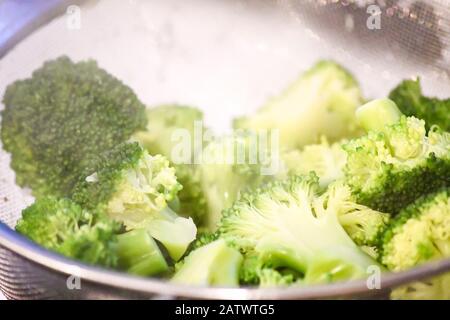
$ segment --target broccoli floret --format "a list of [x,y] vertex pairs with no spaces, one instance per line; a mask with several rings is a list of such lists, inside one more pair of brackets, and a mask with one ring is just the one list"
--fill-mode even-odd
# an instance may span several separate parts
[[123,222],[127,229],[146,228],[152,237],[160,241],[166,248],[172,258],[177,261],[186,250],[189,244],[195,239],[196,228],[191,218],[181,218],[168,206],[168,202],[174,199],[181,186],[176,179],[174,168],[170,167],[167,159],[160,155],[152,156],[137,143],[124,143],[101,156],[96,169],[76,186],[73,199],[86,208],[100,208],[111,218]]
[[[426,135],[425,122],[414,117],[401,116],[399,120],[393,124],[389,124],[392,120],[396,118],[395,113],[386,112],[385,108],[392,108],[392,104],[380,100],[363,107],[357,114],[358,118],[366,118],[360,122],[365,124],[366,128],[382,128],[380,131],[369,131],[367,135],[350,141],[344,147],[347,153],[347,163],[344,169],[345,179],[350,186],[358,202],[377,210],[395,215],[403,208],[421,196],[432,192],[443,187],[449,186],[450,180],[450,133],[441,131],[434,127]],[[378,112],[383,115],[390,114],[395,116],[382,118],[374,115]],[[386,121],[388,125],[382,127],[379,121]]]
[[306,284],[319,283],[326,283],[342,280],[346,280],[364,277],[368,267],[377,263],[360,250],[347,234],[340,224],[336,208],[319,197],[319,185],[317,176],[312,173],[307,176],[294,176],[285,181],[274,181],[253,192],[244,194],[236,201],[232,207],[224,212],[218,231],[220,236],[234,247],[238,248],[246,255],[257,255],[261,266],[274,269],[287,268],[303,275],[301,281]]
[[403,113],[408,116],[413,116],[425,120],[427,131],[434,125],[438,125],[443,131],[450,131],[450,99],[442,99],[426,97],[422,95],[420,80],[406,80],[401,83],[391,92],[389,96],[398,106]]
[[336,181],[328,187],[327,191],[319,197],[319,201],[324,204],[333,208],[338,216],[339,222],[354,242],[361,246],[365,246],[372,247],[376,245],[380,234],[386,227],[390,220],[390,214],[377,211],[363,205],[356,203],[355,198],[352,194],[350,187],[345,184],[341,181]]
[[354,112],[363,102],[360,88],[351,74],[338,64],[330,61],[321,61],[304,74],[292,84],[279,96],[271,99],[256,114],[236,119],[234,123],[234,128],[244,128],[256,131],[264,129],[278,129],[280,136],[280,146],[285,149],[301,148],[305,145],[318,142],[319,138],[324,135],[332,142],[345,138],[354,136],[358,133]]
[[[187,217],[192,217],[197,226],[203,226],[206,222],[207,209],[205,196],[202,189],[198,171],[192,164],[194,159],[195,145],[194,141],[196,124],[202,129],[203,114],[200,110],[190,107],[178,105],[164,105],[147,109],[147,114],[148,122],[146,131],[140,131],[134,134],[133,139],[139,142],[152,155],[161,154],[170,160],[171,164],[175,167],[177,179],[183,187],[178,194],[177,212],[181,215]],[[177,147],[182,144],[182,148]]]
[[[450,189],[446,188],[433,194],[428,195],[419,199],[400,212],[383,234],[380,241],[381,262],[394,272],[408,269],[428,261],[450,257]],[[401,298],[450,299],[450,274],[446,274],[427,281],[413,284],[400,289],[394,292],[394,297]]]
[[131,274],[146,276],[156,275],[164,272],[168,270],[168,266],[166,261],[157,244],[145,229],[135,229],[118,236],[117,248],[118,262],[119,267]]
[[202,189],[205,195],[208,211],[206,228],[213,231],[215,230],[222,214],[222,210],[229,208],[238,197],[242,190],[254,188],[270,177],[262,174],[262,163],[261,159],[256,159],[250,160],[250,148],[255,147],[247,134],[235,134],[235,135],[223,137],[209,143],[204,149],[202,153],[201,163],[196,167],[199,171]]
[[22,213],[22,217],[18,222],[15,230],[48,249],[55,251],[68,257],[76,259],[87,263],[100,265],[108,267],[117,267],[117,262],[116,248],[117,238],[116,234],[121,230],[120,224],[111,221],[97,212],[93,213],[83,209],[77,204],[68,199],[57,199],[53,197],[43,197],[27,208]]
[[281,171],[281,177],[285,177],[288,175],[298,175],[307,174],[313,170],[320,178],[320,186],[325,187],[334,181],[344,177],[343,169],[346,163],[347,153],[343,150],[342,145],[347,141],[341,141],[331,144],[328,141],[325,137],[322,137],[320,144],[314,144],[305,146],[302,150],[296,149],[284,152],[280,155],[284,165],[284,170]]
[[188,255],[177,268],[178,269],[171,281],[175,283],[190,285],[217,286],[235,287],[239,285],[239,270],[242,260],[242,255],[236,250],[227,246],[226,242],[219,239],[195,250]]
[[11,167],[15,170],[17,183],[31,188],[35,196],[49,195],[62,196],[69,196],[85,167],[92,165],[93,157],[128,139],[135,131],[145,128],[146,122],[145,108],[130,88],[102,69],[93,61],[74,63],[67,57],[61,57],[55,60],[47,62],[28,79],[17,81],[7,87],[3,100],[5,109],[2,114],[1,136],[5,150],[12,153]]

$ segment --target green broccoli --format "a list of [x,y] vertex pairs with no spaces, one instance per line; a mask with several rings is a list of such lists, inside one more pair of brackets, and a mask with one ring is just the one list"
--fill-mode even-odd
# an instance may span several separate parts
[[257,156],[251,160],[251,149],[257,150],[257,146],[246,133],[226,136],[211,142],[206,146],[201,154],[201,162],[197,166],[200,176],[201,186],[206,199],[208,211],[206,228],[213,231],[216,229],[218,221],[221,220],[222,210],[229,208],[238,197],[241,191],[254,188],[266,180],[270,179],[270,176],[262,174],[264,165],[268,161],[270,161]]
[[16,226],[16,230],[30,239],[46,248],[57,252],[66,256],[91,264],[95,264],[110,267],[117,267],[117,258],[115,248],[117,241],[117,234],[120,230],[120,224],[109,220],[98,213],[92,213],[81,208],[80,206],[68,199],[57,199],[53,197],[43,197],[27,208],[22,213],[22,217],[18,222]]
[[281,156],[284,166],[284,170],[281,171],[280,177],[285,177],[288,175],[298,175],[307,174],[313,170],[320,178],[320,186],[325,187],[334,181],[344,177],[343,169],[346,163],[347,153],[343,150],[342,145],[347,142],[344,140],[331,144],[328,141],[325,137],[321,137],[321,144],[306,145],[302,150],[296,149],[282,152]]
[[[399,271],[406,270],[426,262],[450,257],[450,189],[447,188],[421,198],[407,207],[399,213],[385,231],[380,240],[380,245],[381,262],[393,271]],[[394,297],[399,298],[444,299],[450,299],[450,274],[446,274],[427,281],[413,284],[394,291]]]
[[[148,123],[146,131],[139,131],[133,135],[132,139],[138,141],[152,155],[161,154],[170,160],[171,164],[175,167],[177,179],[183,187],[178,194],[177,212],[184,217],[192,217],[197,226],[202,226],[206,223],[207,209],[206,200],[202,189],[198,170],[192,165],[194,161],[195,143],[194,138],[196,134],[195,129],[196,124],[203,129],[203,116],[202,112],[195,108],[177,105],[162,105],[147,110]],[[182,148],[177,147],[182,143]]]
[[50,196],[38,199],[34,204],[23,210],[22,217],[16,225],[16,230],[46,248],[71,258],[91,264],[125,270],[132,274],[145,275],[155,275],[167,270],[166,262],[153,239],[140,230],[135,230],[124,233],[120,224],[107,218],[102,211],[97,209],[89,211],[67,198],[58,199]]
[[399,116],[399,112],[394,103],[388,100],[377,100],[360,108],[357,113],[358,120],[369,132],[363,137],[349,141],[344,147],[347,153],[347,163],[344,169],[345,179],[350,186],[358,202],[377,210],[395,215],[403,208],[421,196],[432,192],[443,187],[449,186],[450,180],[450,133],[441,131],[435,126],[426,135],[425,122],[414,117]]
[[422,95],[420,80],[406,80],[401,83],[390,93],[389,98],[395,102],[403,113],[408,116],[413,116],[425,120],[427,131],[434,125],[438,125],[443,131],[450,131],[450,99],[442,99],[426,97]]
[[190,285],[217,286],[221,286],[234,287],[239,285],[239,270],[242,260],[241,254],[236,250],[227,246],[226,242],[219,239],[197,249],[193,251],[177,266],[177,270],[171,281],[175,283]]
[[378,264],[359,249],[347,234],[339,221],[338,211],[331,199],[320,198],[318,177],[312,173],[307,176],[293,176],[285,181],[274,181],[253,192],[244,194],[234,204],[231,209],[225,210],[218,230],[219,236],[248,256],[257,256],[262,267],[278,270],[288,268],[294,273],[302,274],[301,282],[305,284],[323,283],[360,278],[366,276],[367,267]]
[[332,142],[345,138],[355,136],[358,131],[354,113],[356,108],[362,104],[363,100],[359,86],[351,74],[338,64],[330,61],[321,61],[305,73],[279,96],[271,99],[255,115],[234,119],[234,129],[240,128],[249,129],[256,131],[266,129],[275,129],[279,130],[281,148],[289,150],[302,147],[309,144],[318,142],[321,136],[325,136]]
[[135,131],[145,128],[146,121],[145,108],[130,88],[102,69],[93,61],[74,63],[67,57],[61,57],[55,60],[47,62],[28,79],[17,81],[7,88],[3,98],[5,109],[2,113],[1,136],[5,150],[12,154],[11,166],[15,170],[17,183],[31,188],[35,196],[51,195],[60,196],[69,196],[85,167],[92,165],[93,157],[128,139]]
[[390,220],[390,214],[377,211],[363,205],[356,203],[355,198],[352,194],[350,187],[341,181],[336,181],[330,185],[326,191],[319,197],[319,201],[327,206],[333,207],[341,225],[356,244],[363,246],[373,247],[377,244],[379,235],[386,227]]
[[168,266],[166,261],[157,244],[145,229],[135,229],[118,236],[117,247],[118,264],[120,268],[131,274],[146,276],[160,274],[168,270]]
[[169,166],[169,161],[160,155],[152,156],[136,142],[122,144],[102,155],[98,161],[99,165],[93,170],[88,170],[89,174],[75,188],[73,198],[76,202],[89,209],[101,208],[111,218],[123,222],[127,229],[147,228],[152,237],[160,241],[166,248],[172,258],[177,261],[184,253],[191,242],[195,239],[196,231],[195,225],[191,219],[179,217],[168,205],[176,196],[181,187],[176,178],[174,168]]

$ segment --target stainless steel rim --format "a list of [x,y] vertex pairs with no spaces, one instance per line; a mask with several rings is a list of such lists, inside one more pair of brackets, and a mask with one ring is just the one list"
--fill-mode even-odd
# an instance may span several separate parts
[[[64,257],[43,248],[23,237],[5,225],[0,223],[0,245],[35,263],[68,276],[76,274],[82,280],[114,287],[143,293],[164,295],[168,297],[185,297],[205,299],[296,299],[355,296],[360,295],[376,294],[377,289],[373,292],[367,288],[366,280],[353,281],[349,282],[305,287],[297,287],[266,289],[246,288],[217,288],[199,287],[175,285],[163,280],[136,277],[121,273],[87,265]],[[386,273],[381,275],[381,285],[380,290],[387,290],[415,281],[424,279],[450,271],[450,258],[424,265],[408,271],[396,273]]]

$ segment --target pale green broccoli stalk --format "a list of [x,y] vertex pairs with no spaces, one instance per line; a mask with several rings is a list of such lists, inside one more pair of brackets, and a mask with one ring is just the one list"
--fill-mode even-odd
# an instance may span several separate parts
[[356,203],[355,198],[352,194],[350,187],[346,185],[341,181],[336,181],[330,185],[325,193],[318,198],[319,203],[322,203],[333,208],[338,217],[340,223],[345,230],[355,243],[361,246],[367,246],[372,247],[377,244],[379,235],[386,227],[390,220],[390,215],[387,213],[383,213],[372,209],[366,206]]
[[117,267],[116,245],[117,241],[117,234],[121,228],[120,224],[109,220],[98,211],[92,212],[86,210],[82,208],[77,204],[68,199],[57,199],[53,197],[43,197],[27,208],[22,213],[22,217],[18,222],[16,226],[16,230],[30,239],[46,248],[71,258],[79,260],[87,263],[109,267]]
[[203,115],[201,111],[195,108],[178,105],[164,105],[147,109],[147,115],[148,121],[146,130],[137,132],[132,139],[139,142],[151,155],[161,154],[170,160],[171,165],[175,168],[178,182],[184,187],[178,193],[176,210],[179,214],[185,217],[191,217],[198,226],[203,226],[206,222],[207,209],[205,196],[204,196],[198,171],[192,164],[194,159],[195,145],[195,128],[196,124],[203,129]]
[[134,132],[144,129],[147,121],[144,106],[138,99],[133,91],[116,78],[97,66],[95,61],[72,62],[68,57],[62,57],[46,62],[42,67],[34,71],[31,78],[17,81],[7,87],[3,99],[5,108],[2,112],[1,135],[4,149],[12,154],[11,167],[15,170],[17,183],[21,186],[31,187],[34,196],[53,195],[59,197],[70,196],[73,188],[82,175],[85,168],[94,165],[94,161],[98,155],[129,139]]
[[420,81],[419,79],[416,80],[406,80],[401,83],[391,92],[389,96],[397,105],[404,114],[408,116],[413,116],[425,120],[427,131],[435,124],[445,131],[450,131],[450,99],[440,99],[432,97],[433,98],[423,96]]
[[239,286],[239,269],[242,262],[242,255],[236,250],[227,246],[224,240],[216,240],[191,252],[177,267],[177,270],[171,281],[175,283],[188,285],[211,286],[234,287]]
[[355,119],[355,111],[363,102],[361,91],[357,83],[351,74],[342,67],[334,62],[328,61],[321,61],[304,74],[292,84],[280,95],[269,100],[256,114],[236,119],[234,123],[234,128],[250,129],[254,131],[270,129],[278,129],[280,134],[280,146],[286,150],[300,148],[308,144],[317,143],[321,136],[325,136],[332,142],[342,139],[355,136],[359,132]]
[[344,177],[343,169],[346,163],[347,155],[341,146],[346,142],[345,140],[330,144],[326,138],[322,136],[320,144],[314,144],[305,146],[302,150],[296,149],[284,152],[280,155],[284,165],[284,169],[278,177],[285,177],[289,175],[298,175],[307,174],[313,170],[319,177],[321,187],[325,187],[334,181]]
[[160,241],[166,248],[173,259],[178,260],[186,250],[189,244],[195,239],[196,229],[192,219],[179,217],[169,208],[168,203],[174,199],[181,186],[177,181],[174,169],[169,166],[169,161],[160,155],[152,156],[137,143],[121,144],[103,156],[99,166],[88,174],[76,187],[72,198],[86,208],[100,208],[112,219],[123,222],[127,229],[146,228],[154,238]]
[[319,198],[319,185],[317,176],[311,174],[307,176],[294,176],[285,181],[275,181],[251,193],[244,194],[234,204],[231,208],[225,211],[218,230],[220,237],[235,247],[240,249],[245,255],[256,255],[264,267],[268,267],[273,269],[288,268],[302,275],[301,282],[307,284],[324,283],[361,278],[365,276],[368,267],[377,263],[359,249],[347,234],[340,223],[336,208]]
[[[345,179],[350,186],[358,202],[380,211],[395,214],[412,202],[422,196],[449,185],[450,167],[450,133],[441,131],[434,127],[426,134],[424,121],[413,117],[401,116],[397,122],[391,124],[393,119],[397,117],[395,111],[392,118],[386,117],[384,118],[373,115],[379,111],[382,116],[386,114],[386,106],[392,109],[392,104],[379,101],[361,108],[357,114],[360,122],[365,124],[368,129],[375,128],[383,128],[381,131],[369,131],[367,135],[353,140],[343,146],[347,153],[347,163],[344,169]],[[389,123],[384,128],[379,121]]]
[[200,174],[201,184],[206,200],[208,212],[206,228],[213,231],[215,230],[222,215],[222,210],[229,208],[238,197],[241,191],[245,189],[250,189],[255,187],[265,180],[271,178],[262,174],[262,166],[259,159],[250,160],[250,148],[254,146],[248,135],[236,135],[224,137],[211,142],[205,147],[201,155],[201,162],[197,168]]
[[[426,262],[450,257],[450,188],[442,190],[419,199],[400,212],[383,234],[380,240],[380,246],[381,262],[393,271],[400,271],[409,269]],[[394,292],[394,296],[398,298],[450,299],[450,274],[446,274],[427,281],[413,284]]]
[[118,262],[119,267],[124,270],[127,270],[128,273],[143,276],[150,276],[162,273],[168,270],[168,266],[166,261],[157,244],[145,229],[134,229],[118,236],[117,248]]

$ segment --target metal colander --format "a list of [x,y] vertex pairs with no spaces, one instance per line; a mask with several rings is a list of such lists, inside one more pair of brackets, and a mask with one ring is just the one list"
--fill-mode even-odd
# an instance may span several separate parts
[[[349,68],[360,81],[367,97],[383,97],[402,79],[421,76],[426,94],[446,97],[450,91],[450,3],[446,1],[424,1],[254,0],[124,1],[114,0],[69,2],[60,0],[23,2],[18,0],[0,0],[0,93],[11,81],[26,77],[46,60],[65,54],[75,60],[95,58],[101,66],[131,86],[142,100],[149,105],[177,102],[199,106],[205,113],[205,121],[220,132],[229,131],[229,122],[234,116],[253,111],[269,97],[277,93],[303,70],[322,58],[333,58]],[[196,288],[172,285],[158,280],[144,279],[81,264],[47,251],[21,237],[12,230],[23,208],[33,201],[28,191],[15,185],[14,173],[9,166],[9,155],[0,149],[0,276],[0,289],[6,297],[17,299],[44,298],[266,298],[281,299],[347,297],[387,297],[392,288],[432,277],[450,270],[450,260],[437,261],[406,272],[381,275],[381,290],[370,290],[365,281],[302,288],[252,289]]]

